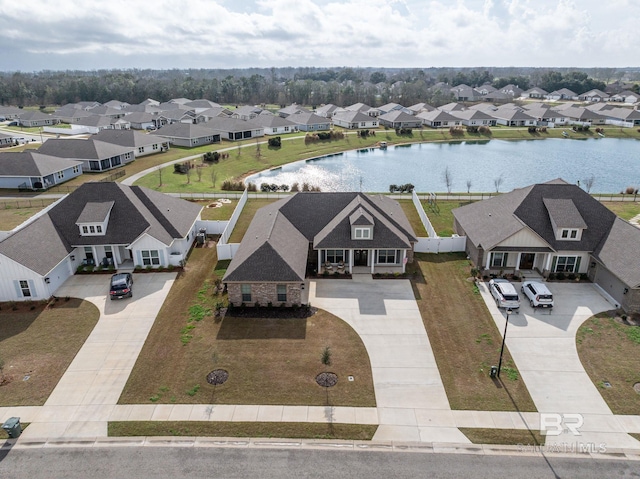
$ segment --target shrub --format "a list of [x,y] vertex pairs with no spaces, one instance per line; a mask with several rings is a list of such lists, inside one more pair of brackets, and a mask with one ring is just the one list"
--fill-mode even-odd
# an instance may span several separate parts
[[471,126],[467,126],[466,129],[468,133],[478,133],[478,128],[477,126],[473,126],[469,125]]
[[491,130],[489,127],[485,126],[480,126],[478,129],[479,133],[483,135],[491,135]]
[[410,128],[401,128],[395,130],[397,135],[400,136],[412,136],[412,129]]
[[548,280],[554,280],[555,278],[555,273],[549,273],[548,278]]
[[186,174],[188,172],[189,168],[189,164],[187,163],[176,163],[178,164],[174,164],[174,173],[182,174]]
[[245,187],[244,183],[241,181],[225,180],[222,185],[221,189],[227,191],[244,191]]
[[576,278],[576,274],[572,273],[569,273],[568,275],[568,279],[571,280],[575,280]]
[[534,126],[529,126],[528,128],[528,132],[530,133],[534,133],[537,132],[537,128]]
[[563,272],[558,272],[556,275],[556,279],[561,281],[564,280],[566,276],[565,275]]
[[633,186],[628,186],[625,190],[625,194],[633,194],[637,191],[636,188],[632,187]]
[[293,192],[298,192],[300,191],[300,187],[298,182],[294,182],[291,186],[290,191]]
[[449,130],[450,135],[455,137],[464,136],[464,130],[460,127],[450,127]]
[[280,148],[281,146],[281,137],[279,136],[271,138],[268,139],[268,145],[269,147]]

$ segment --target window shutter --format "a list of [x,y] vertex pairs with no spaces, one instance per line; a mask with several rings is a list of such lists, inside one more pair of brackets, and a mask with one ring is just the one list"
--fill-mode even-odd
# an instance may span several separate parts
[[28,282],[30,293],[32,298],[34,298],[37,296],[35,288],[35,284],[33,280],[28,280]]
[[578,273],[580,269],[581,257],[577,257],[576,260],[575,266],[574,273]]
[[138,265],[142,266],[143,264],[142,258],[140,250],[136,250],[136,254],[137,262]]
[[507,263],[508,253],[504,252],[506,253],[503,253],[502,264],[501,266],[504,267],[508,266],[507,265]]
[[161,266],[165,266],[164,251],[162,250],[158,250],[159,257],[160,263]]
[[551,272],[555,272],[557,260],[557,256],[554,256],[552,261]]
[[22,291],[20,287],[20,284],[18,280],[14,280],[13,282],[16,290],[16,296],[17,298],[21,298],[22,296]]

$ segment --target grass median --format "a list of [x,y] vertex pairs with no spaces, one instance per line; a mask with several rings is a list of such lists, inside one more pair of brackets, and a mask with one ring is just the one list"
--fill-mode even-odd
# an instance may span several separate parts
[[454,253],[450,254],[416,254],[416,261],[411,266],[418,276],[412,282],[416,298],[446,392],[452,409],[496,411],[537,411],[507,347],[504,354],[501,380],[492,380],[489,376],[490,366],[498,363],[502,338],[474,283],[467,280],[470,266],[464,254]]

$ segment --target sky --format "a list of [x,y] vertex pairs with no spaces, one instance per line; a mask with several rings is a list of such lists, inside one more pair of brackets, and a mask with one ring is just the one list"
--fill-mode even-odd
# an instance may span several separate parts
[[640,18],[640,1],[636,0],[152,0],[0,0],[0,71],[83,70],[122,68],[180,69],[185,68],[309,67],[398,67],[403,68],[517,66],[548,67],[615,67],[636,66],[640,57],[634,38]]

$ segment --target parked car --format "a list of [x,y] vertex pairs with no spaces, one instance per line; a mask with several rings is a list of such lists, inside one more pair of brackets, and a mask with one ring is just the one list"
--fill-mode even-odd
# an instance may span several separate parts
[[111,300],[117,298],[132,297],[133,277],[131,273],[118,273],[111,276],[110,291],[110,296]]
[[18,122],[17,121],[13,121],[7,124],[9,125],[6,126],[18,126]]
[[525,281],[522,286],[521,290],[529,300],[531,307],[548,307],[552,308],[554,305],[553,295],[546,285],[542,283],[534,281]]
[[516,289],[508,280],[497,278],[489,281],[489,286],[491,293],[495,300],[498,307],[501,307],[507,309],[519,309],[520,305],[519,297]]

